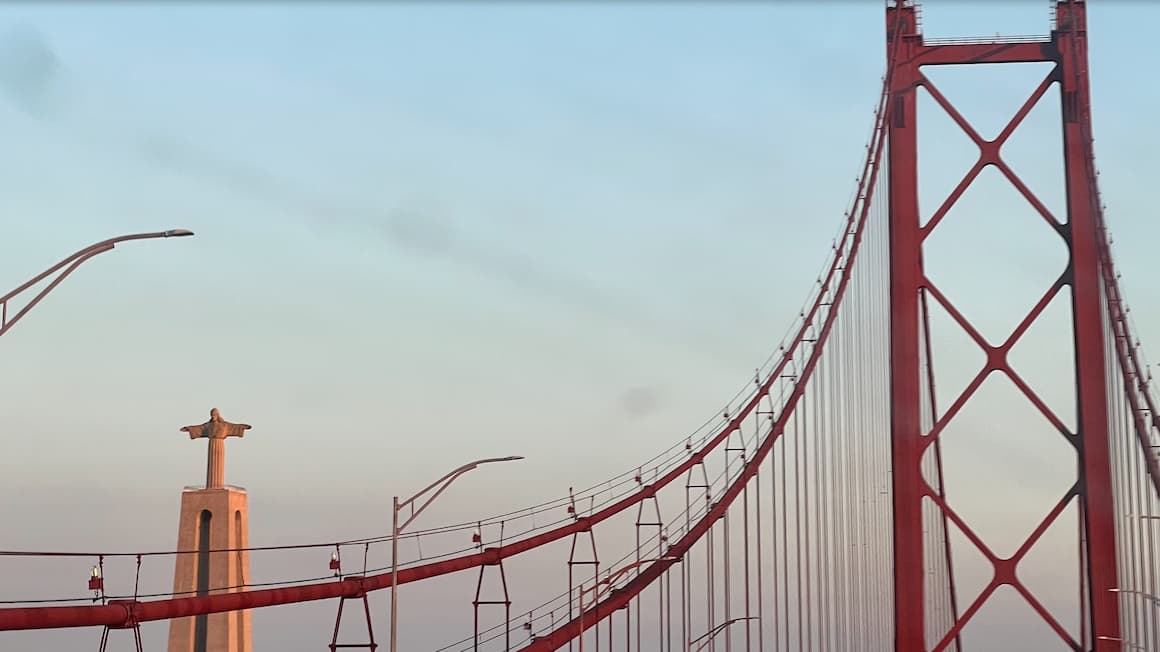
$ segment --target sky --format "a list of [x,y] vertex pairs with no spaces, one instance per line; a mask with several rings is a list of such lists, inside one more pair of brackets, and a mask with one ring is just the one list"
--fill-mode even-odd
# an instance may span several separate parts
[[[45,86],[22,86],[15,65],[0,63],[7,94],[0,103],[0,288],[14,287],[72,250],[117,234],[181,227],[197,232],[194,238],[128,243],[85,264],[0,341],[3,430],[8,433],[0,484],[3,549],[166,549],[174,546],[179,490],[204,479],[204,452],[178,428],[206,420],[210,408],[253,427],[244,440],[228,442],[227,480],[250,491],[251,543],[261,545],[380,534],[389,526],[390,496],[415,490],[464,460],[517,453],[528,460],[474,474],[423,517],[431,524],[471,519],[533,504],[620,473],[684,437],[745,383],[794,319],[840,225],[869,136],[884,60],[881,3],[843,2],[338,3],[6,4],[0,8],[0,43],[41,42],[55,54],[56,68]],[[1090,2],[1089,23],[1097,157],[1125,291],[1146,351],[1160,327],[1152,249],[1160,234],[1150,193],[1160,157],[1152,110],[1160,93],[1141,64],[1160,56],[1152,35],[1160,10],[1146,2]],[[1031,219],[1025,205],[982,182],[929,247],[931,277],[1000,339],[1058,272],[1066,253]],[[972,71],[931,71],[930,78],[989,137],[996,132],[1047,70]],[[924,3],[923,28],[928,37],[1037,34],[1047,30],[1049,3],[943,2]],[[1058,496],[1058,452],[1029,439],[1011,454],[1025,466],[1005,484],[977,479],[994,456],[964,444],[962,482],[979,490],[967,509],[982,520],[1009,491]],[[1004,155],[1050,207],[1062,204],[1056,103],[1041,107]],[[934,169],[923,181],[922,211],[928,215],[971,163],[969,144],[932,111],[919,156]],[[287,642],[324,636],[333,612],[324,607],[281,609],[255,617],[257,649],[291,649]],[[1073,404],[1049,353],[1032,353],[1042,368],[1026,374],[1052,400]],[[92,632],[0,634],[0,641],[88,644]],[[950,385],[964,382],[969,356],[948,339]],[[45,591],[73,591],[71,570],[57,570]],[[33,570],[7,567],[13,589],[33,586]],[[995,517],[993,536],[1012,536],[1011,524]]]

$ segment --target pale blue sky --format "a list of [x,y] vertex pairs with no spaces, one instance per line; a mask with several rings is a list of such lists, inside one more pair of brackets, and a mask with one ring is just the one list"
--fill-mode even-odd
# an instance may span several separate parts
[[[805,3],[483,3],[217,4],[3,5],[0,32],[39,33],[60,58],[59,76],[38,105],[0,102],[0,288],[7,289],[79,246],[122,232],[186,227],[196,239],[128,244],[89,263],[0,342],[3,429],[10,435],[0,482],[3,548],[172,548],[180,486],[201,481],[205,453],[177,429],[204,420],[210,407],[255,427],[243,442],[230,442],[228,477],[251,491],[251,539],[257,545],[374,534],[386,530],[390,495],[412,491],[466,458],[517,453],[530,459],[500,471],[481,471],[427,517],[431,524],[525,506],[621,472],[677,440],[717,410],[775,345],[801,305],[846,207],[871,123],[884,58],[881,2]],[[1147,64],[1160,56],[1153,34],[1160,10],[1147,2],[1090,2],[1091,56],[1097,153],[1127,295],[1145,346],[1160,347],[1160,299],[1151,281],[1157,226],[1151,194],[1160,157],[1154,115],[1158,93]],[[1026,310],[1062,262],[1058,250],[999,237],[961,220],[953,236],[932,242],[932,275],[968,314],[988,321],[995,306]],[[926,2],[923,25],[928,36],[1044,33],[1049,3]],[[986,132],[994,132],[1040,78],[1019,73],[972,82],[975,71],[930,76]],[[1056,102],[1011,145],[1008,160],[1051,207],[1060,205]],[[322,640],[331,605],[255,615],[258,649],[286,649],[286,641]],[[931,117],[931,183],[945,194],[971,162],[942,116]],[[979,215],[1026,210],[983,187]],[[1042,392],[1065,402],[1069,387],[1047,368]],[[1013,269],[989,285],[976,267]],[[72,642],[70,633],[6,640]],[[53,587],[73,588],[71,571],[55,573]],[[994,317],[998,335],[1019,317]],[[1034,444],[1014,459],[1037,463]]]

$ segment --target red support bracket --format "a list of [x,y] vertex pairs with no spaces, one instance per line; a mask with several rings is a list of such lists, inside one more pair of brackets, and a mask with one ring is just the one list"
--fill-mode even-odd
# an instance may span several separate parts
[[99,647],[99,652],[107,652],[109,636],[112,629],[131,629],[133,633],[135,649],[136,652],[143,652],[143,646],[140,629],[140,623],[136,617],[136,605],[138,604],[136,600],[109,600],[108,606],[121,606],[125,608],[128,616],[124,624],[116,626],[108,626],[104,627],[101,635]]
[[[592,566],[592,579],[595,585],[598,581],[600,564],[595,542],[594,534],[590,527],[584,527],[582,531],[573,534],[572,539],[569,558],[567,562],[568,569],[569,595],[568,618],[571,619],[577,607],[582,610],[583,606],[583,583],[586,579],[581,579],[578,586],[576,582],[576,566]],[[578,558],[577,554],[578,540],[583,533],[587,535],[590,558]],[[573,643],[569,641],[570,651]],[[597,628],[597,641],[599,630]]]
[[[359,576],[347,576],[343,581],[353,581],[359,585],[359,589],[352,595],[344,595],[340,596],[332,640],[328,647],[330,652],[334,652],[339,649],[354,649],[361,648],[368,649],[373,652],[378,648],[374,637],[372,621],[367,593],[361,586],[363,577]],[[339,643],[338,640],[345,602],[352,599],[362,601],[366,620],[368,643]]]
[[[479,567],[479,571],[476,590],[472,604],[474,613],[473,650],[479,651],[480,645],[480,606],[504,606],[504,624],[505,650],[511,650],[511,602],[502,561],[497,548],[485,548],[483,552],[485,563]],[[502,592],[501,599],[482,600],[484,578],[488,568],[497,568]]]
[[[656,527],[655,533],[656,557],[664,556],[667,541],[664,532],[665,525],[661,516],[659,502],[653,490],[647,498],[638,504],[635,526],[636,544],[635,552],[637,565],[648,555],[643,553],[643,548],[652,537],[642,536],[642,528]],[[643,650],[642,641],[642,630],[641,597],[637,596],[632,602],[636,615],[636,626],[635,633],[637,650]],[[663,587],[658,592],[658,614],[663,614]],[[660,616],[659,621],[663,623],[663,616]],[[626,643],[626,650],[632,647]],[[663,638],[663,628],[659,634]],[[647,502],[650,508],[645,508]]]

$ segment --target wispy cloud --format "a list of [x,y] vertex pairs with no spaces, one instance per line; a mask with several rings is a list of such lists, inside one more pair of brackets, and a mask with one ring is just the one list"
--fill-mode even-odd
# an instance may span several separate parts
[[61,63],[55,52],[38,32],[30,28],[12,29],[0,36],[0,90],[8,100],[30,114],[42,117],[51,116],[58,107],[61,77],[60,73]]
[[[637,300],[582,281],[522,253],[480,243],[431,212],[406,208],[384,211],[354,199],[310,193],[272,174],[207,154],[160,137],[151,137],[140,141],[139,152],[149,163],[165,167],[176,173],[280,207],[308,219],[310,225],[330,235],[343,234],[358,237],[372,237],[400,250],[486,275],[522,291],[619,324],[628,324],[655,339],[672,338],[674,325],[653,314]],[[686,348],[691,345],[705,353],[714,350],[705,341],[678,335],[674,343]]]

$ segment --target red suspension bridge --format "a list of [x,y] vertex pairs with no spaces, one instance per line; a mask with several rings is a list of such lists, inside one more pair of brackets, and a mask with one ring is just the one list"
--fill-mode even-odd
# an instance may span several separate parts
[[[787,336],[721,413],[659,455],[606,482],[533,507],[473,522],[364,539],[248,549],[253,556],[302,554],[332,561],[329,572],[183,595],[164,590],[164,561],[189,552],[0,552],[10,560],[95,564],[94,596],[65,586],[46,596],[1,596],[0,630],[71,628],[137,629],[145,622],[325,600],[338,612],[334,629],[309,645],[376,647],[387,622],[367,603],[370,593],[473,573],[472,597],[441,602],[439,623],[449,650],[662,649],[958,651],[971,648],[971,626],[989,606],[1014,604],[1059,650],[1160,650],[1160,587],[1153,520],[1160,517],[1160,426],[1150,376],[1127,317],[1104,219],[1093,155],[1084,2],[1060,1],[1048,37],[924,41],[917,4],[898,0],[885,9],[887,68],[861,177],[822,272]],[[993,166],[1040,215],[1046,244],[1063,242],[1069,257],[1030,309],[1002,339],[988,339],[929,275],[923,250],[975,178]],[[944,482],[944,433],[995,378],[1010,384],[1073,456],[1070,480],[1041,512],[1019,524],[1020,540],[1007,551],[983,537],[959,508],[979,486]],[[930,66],[994,65],[1032,62],[1049,63],[1051,69],[995,139],[983,138],[925,75]],[[977,145],[978,160],[927,220],[919,216],[918,91],[926,92]],[[1049,92],[1059,94],[1066,209],[1055,215],[1002,157],[1002,147]],[[1012,363],[1012,351],[1032,345],[1067,360],[1076,403],[1068,415],[1053,409]],[[963,389],[941,383],[931,316],[939,310],[983,358]],[[1051,566],[1073,595],[1037,589],[1026,566],[1050,541],[1062,541],[1071,561]],[[1035,325],[1052,304],[1066,307],[1070,338],[1032,343]],[[970,424],[974,430],[1004,429],[1004,414],[984,412]],[[958,562],[965,556],[979,561],[969,572]],[[557,590],[539,596],[546,577]]]

